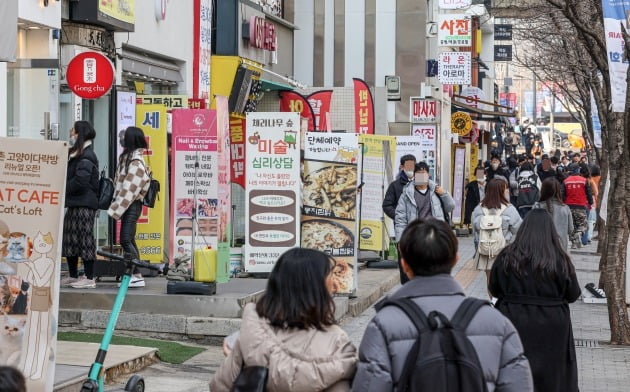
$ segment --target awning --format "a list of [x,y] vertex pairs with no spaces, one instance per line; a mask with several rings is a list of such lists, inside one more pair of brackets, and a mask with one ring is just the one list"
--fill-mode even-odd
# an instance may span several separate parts
[[[465,109],[464,111],[477,114],[489,116],[502,117],[510,117],[514,118],[517,115],[513,112],[502,112],[485,110],[474,107],[455,100],[452,100],[450,105]],[[496,107],[507,108],[507,107],[500,105],[492,103],[479,100],[478,102]],[[458,96],[454,96],[454,97],[466,99],[466,97]]]
[[172,82],[182,82],[183,80],[180,71],[180,67],[176,64],[172,62],[159,59],[155,57],[144,56],[127,50],[123,50],[122,55],[122,70],[136,74],[143,75]]
[[261,87],[262,91],[290,91],[294,90],[294,88],[288,85],[264,79],[261,79],[262,85]]

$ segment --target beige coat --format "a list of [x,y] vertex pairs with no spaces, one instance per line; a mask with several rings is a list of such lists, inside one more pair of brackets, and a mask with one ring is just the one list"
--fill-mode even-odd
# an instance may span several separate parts
[[259,317],[253,304],[247,304],[243,313],[240,336],[234,345],[233,350],[219,369],[210,383],[210,392],[226,392],[230,390],[240,371],[243,362],[248,366],[266,366],[269,370],[268,390],[273,392],[284,391],[298,391],[302,392],[319,391],[337,392],[348,391],[356,369],[357,353],[355,348],[344,331],[336,325],[329,327],[324,332],[315,329],[303,330],[283,330],[271,327],[267,321]]

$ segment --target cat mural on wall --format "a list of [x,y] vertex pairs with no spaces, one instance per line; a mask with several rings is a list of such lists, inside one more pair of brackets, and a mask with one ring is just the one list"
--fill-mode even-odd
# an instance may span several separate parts
[[51,321],[50,310],[52,303],[52,285],[54,277],[55,261],[47,255],[54,249],[54,242],[51,234],[38,232],[33,241],[33,259],[18,264],[18,271],[25,281],[30,282],[31,296],[30,310],[27,317],[25,335],[26,343],[24,347],[19,366],[25,376],[34,380],[41,379],[47,366],[48,354],[51,340],[50,331]]
[[26,321],[25,317],[17,318],[10,317],[5,314],[0,319],[0,365],[17,366],[20,356]]

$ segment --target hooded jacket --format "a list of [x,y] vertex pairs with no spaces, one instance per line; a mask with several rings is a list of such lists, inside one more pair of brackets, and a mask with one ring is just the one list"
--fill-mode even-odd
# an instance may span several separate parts
[[401,171],[395,181],[390,184],[386,192],[382,205],[383,210],[386,215],[392,219],[395,219],[395,214],[397,205],[404,188],[410,181],[404,171]]
[[323,331],[312,328],[306,330],[294,329],[281,329],[272,327],[266,319],[259,317],[253,304],[249,304],[244,307],[240,335],[232,350],[210,383],[210,392],[229,392],[239,374],[243,363],[247,366],[264,366],[268,368],[267,390],[272,392],[289,391],[311,392],[320,391],[337,392],[348,391],[356,369],[357,357],[356,349],[350,341],[346,333],[337,325],[328,327]]

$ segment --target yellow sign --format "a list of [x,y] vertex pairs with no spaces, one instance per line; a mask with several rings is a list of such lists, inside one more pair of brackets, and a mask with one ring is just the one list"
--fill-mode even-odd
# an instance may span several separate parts
[[468,134],[472,129],[472,121],[470,115],[464,112],[457,112],[451,115],[451,127],[452,133],[458,134],[459,136],[463,136]]
[[105,14],[115,19],[131,24],[135,24],[135,0],[100,0],[99,2],[98,9],[101,13]]
[[171,109],[188,108],[188,97],[185,95],[138,95],[136,101],[139,106],[141,104],[146,105],[164,105],[167,109]]
[[469,177],[469,181],[475,181],[476,179],[476,169],[479,164],[479,160],[478,156],[479,152],[479,149],[477,144],[469,144],[470,146],[470,152]]
[[145,163],[152,172],[152,178],[159,181],[161,189],[153,209],[143,207],[142,215],[138,221],[136,236],[136,241],[142,260],[159,263],[165,260],[164,216],[166,215],[166,193],[168,189],[167,172],[166,108],[163,104],[143,105],[138,104],[136,108],[136,125],[143,130],[148,144],[144,157]]

